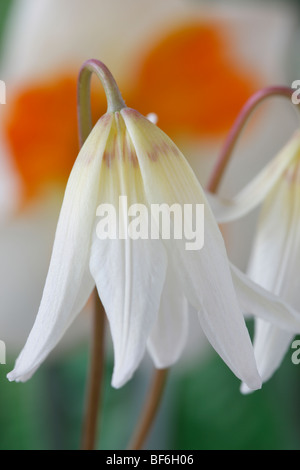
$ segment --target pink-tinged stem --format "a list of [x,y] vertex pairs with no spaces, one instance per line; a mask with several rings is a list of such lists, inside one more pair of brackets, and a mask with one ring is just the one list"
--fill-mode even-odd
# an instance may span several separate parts
[[90,87],[91,79],[93,72],[99,79],[104,89],[107,101],[107,112],[115,112],[121,110],[126,106],[114,78],[108,68],[101,62],[95,59],[90,59],[83,64],[79,73],[78,84],[78,93],[77,97],[78,107],[78,122],[80,146],[82,146],[92,129],[92,121],[90,97]]
[[209,182],[207,189],[209,192],[216,193],[218,189],[226,169],[239,136],[250,116],[259,104],[270,97],[279,96],[285,97],[291,100],[291,97],[294,91],[292,88],[283,86],[266,87],[258,91],[251,96],[242,109],[231,129],[226,140]]
[[157,369],[154,373],[153,379],[145,404],[144,404],[140,420],[133,436],[130,444],[128,448],[130,450],[140,450],[143,446],[158,410],[164,391],[167,378],[168,370],[170,369]]
[[96,446],[97,431],[99,415],[98,411],[101,397],[102,381],[104,365],[104,343],[105,321],[105,314],[103,306],[95,289],[94,294],[94,307],[92,327],[91,355],[89,375],[87,384],[86,403],[86,407],[83,426],[82,439],[82,450],[94,450]]

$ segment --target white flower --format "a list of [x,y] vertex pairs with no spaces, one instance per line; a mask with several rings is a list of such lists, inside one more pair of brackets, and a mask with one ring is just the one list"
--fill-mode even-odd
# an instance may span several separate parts
[[[280,325],[285,321],[293,332],[298,325],[295,312],[289,310],[286,304],[255,285],[235,268],[230,269],[222,237],[203,191],[189,165],[174,143],[155,125],[136,111],[126,107],[118,92],[111,91],[105,86],[110,102],[107,113],[100,118],[82,147],[69,178],[58,224],[49,271],[39,311],[34,326],[13,370],[8,376],[9,380],[24,381],[29,379],[60,339],[87,301],[95,285],[108,316],[114,347],[115,364],[112,381],[113,386],[120,387],[130,379],[140,362],[147,346],[157,368],[167,368],[178,359],[186,342],[189,307],[197,310],[201,327],[215,349],[236,375],[253,390],[262,385],[256,367],[250,338],[241,311],[249,311],[265,318],[274,316]],[[97,235],[97,208],[100,203],[112,204],[117,210],[120,196],[127,196],[128,205],[139,203],[149,208],[153,204],[205,204],[204,247],[197,251],[186,250],[185,241],[179,238],[164,239],[123,237],[100,239]],[[119,231],[124,228],[127,215],[118,211]]]
[[[114,72],[133,105],[144,114],[154,111],[159,115],[160,125],[180,145],[202,184],[206,181],[225,130],[229,127],[237,111],[251,91],[275,79],[279,82],[287,81],[286,72],[281,65],[288,55],[295,16],[289,5],[257,5],[250,2],[222,7],[214,2],[197,2],[177,0],[116,0],[112,1],[86,0],[14,0],[2,39],[1,78],[7,85],[7,104],[1,107],[0,142],[0,224],[5,214],[13,215],[0,232],[0,293],[1,301],[0,326],[1,336],[11,354],[20,349],[38,306],[47,271],[52,242],[64,186],[74,160],[74,151],[77,147],[76,100],[76,80],[78,68],[87,57],[100,56]],[[74,345],[73,337],[86,337],[88,324],[81,314],[69,332],[70,344]],[[222,76],[222,86],[226,88],[226,99],[231,105],[219,106],[219,76]],[[158,78],[156,65],[159,59],[165,67]],[[199,55],[199,42],[212,52]],[[276,128],[279,120],[274,113],[274,120],[266,122]],[[169,107],[180,99],[181,107]],[[259,121],[259,129],[264,140],[264,129]],[[185,74],[177,72],[183,63]],[[178,50],[183,56],[178,62]],[[171,80],[173,86],[164,85]],[[199,69],[199,74],[194,73],[195,67]],[[197,100],[198,110],[194,113]],[[65,344],[66,336],[60,347]],[[138,90],[138,96],[132,96]]]
[[[226,200],[210,196],[217,219],[224,222],[238,218],[244,215],[263,201],[248,268],[247,273],[251,279],[268,290],[281,297],[295,308],[299,310],[300,293],[299,295],[300,277],[299,261],[300,253],[300,133],[298,130],[292,138],[281,151],[241,193],[231,200]],[[263,381],[267,381],[273,374],[279,366],[291,343],[294,334],[284,327],[280,328],[276,324],[255,318],[255,327],[254,349],[259,371]],[[250,390],[244,383],[241,389],[246,392]]]

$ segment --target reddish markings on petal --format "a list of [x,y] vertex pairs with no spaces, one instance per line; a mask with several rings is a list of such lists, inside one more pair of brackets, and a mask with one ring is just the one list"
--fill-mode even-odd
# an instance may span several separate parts
[[135,149],[132,143],[129,135],[126,128],[122,115],[117,111],[114,115],[114,121],[113,121],[109,137],[107,141],[106,149],[103,158],[107,165],[109,167],[114,159],[119,162],[123,161],[124,162],[129,161],[134,167],[138,167],[138,160]]
[[201,24],[197,23],[187,24],[172,30],[152,47],[147,51],[142,51],[137,72],[137,79],[133,84],[132,95],[129,101],[131,105],[146,115],[153,111],[158,115],[160,127],[170,136],[174,138],[178,133],[205,137],[220,135],[229,129],[243,104],[258,87],[258,79],[254,77],[239,64],[233,61],[229,43],[226,39],[226,27],[222,24],[206,23]]
[[[24,183],[24,195],[26,200],[36,196],[52,182],[65,184],[75,160],[79,150],[77,116],[77,87],[76,83],[77,75],[68,74],[57,78],[51,81],[20,89],[18,95],[11,99],[4,125],[6,138],[17,169]],[[106,102],[102,94],[97,95],[93,92],[93,102],[97,102],[93,114],[97,117],[106,112]]]
[[147,154],[151,161],[155,162],[162,156],[168,151],[168,147],[166,147],[164,142],[158,143],[153,142],[153,145],[151,146],[151,150],[147,152]]
[[[112,117],[110,113],[106,113],[105,115],[101,116],[101,117],[98,121],[95,126],[98,130],[98,136],[102,137],[101,136],[101,135],[107,126],[112,124],[111,123]],[[85,162],[88,165],[92,162],[95,157],[98,158],[99,156],[98,152],[97,154],[97,149],[94,145],[93,151],[85,152],[84,156]],[[108,160],[110,158],[107,151],[104,151],[103,158],[104,160]]]
[[157,146],[153,146],[153,148],[149,151],[147,153],[148,158],[153,162],[156,162],[158,160],[159,154],[159,148]]
[[142,116],[140,112],[133,108],[132,108],[126,107],[128,108],[125,108],[121,111],[132,118],[139,119],[141,119]]
[[178,157],[180,154],[180,152],[177,146],[170,140],[166,141],[162,141],[161,146],[161,150],[162,152],[170,154],[170,153]]
[[128,159],[132,164],[134,167],[138,167],[139,166],[138,159],[136,153],[134,149],[128,149],[127,152]]
[[154,162],[165,155],[172,155],[178,157],[181,153],[180,151],[173,141],[166,135],[164,133],[157,130],[157,126],[149,121],[146,117],[142,115],[137,111],[131,108],[126,108],[123,112],[126,116],[130,118],[136,125],[136,132],[139,133],[144,142],[145,152],[150,160]]
[[134,167],[137,167],[139,165],[138,160],[135,149],[131,141],[127,131],[126,130],[124,141],[124,158],[126,159],[133,164]]
[[111,153],[106,150],[105,149],[103,156],[103,160],[109,168],[111,165]]
[[166,155],[172,155],[177,157],[180,155],[180,151],[172,141],[162,141],[158,143],[153,143],[152,147],[151,145],[151,150],[147,152],[147,154],[151,161],[156,162],[159,158],[163,158],[165,154]]
[[104,114],[103,114],[99,120],[103,126],[106,126],[110,124],[111,122],[112,117],[111,113],[106,113]]

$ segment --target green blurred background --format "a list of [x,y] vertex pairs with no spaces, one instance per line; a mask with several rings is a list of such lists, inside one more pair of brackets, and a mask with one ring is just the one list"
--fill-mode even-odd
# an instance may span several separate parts
[[[240,395],[239,382],[221,360],[211,351],[204,356],[180,363],[171,370],[160,412],[147,442],[147,448],[155,449],[300,449],[300,366],[293,365],[288,354],[283,364],[274,376],[262,389],[248,396]],[[0,449],[77,449],[79,445],[84,404],[85,387],[88,359],[88,344],[83,344],[59,359],[45,362],[37,374],[26,384],[9,383],[5,376],[13,367],[14,359],[8,354],[6,365],[0,365]],[[109,352],[106,363],[100,431],[99,449],[122,449],[126,446],[142,405],[148,383],[151,376],[151,368],[148,363],[138,370],[134,378],[120,390],[113,390],[110,385],[113,361]],[[13,0],[0,0],[0,36],[11,6]]]

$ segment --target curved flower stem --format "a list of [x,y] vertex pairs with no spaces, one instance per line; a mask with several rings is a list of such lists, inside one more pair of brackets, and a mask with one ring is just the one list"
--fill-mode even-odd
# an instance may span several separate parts
[[[92,329],[93,329],[91,355],[91,360],[90,369],[87,386],[87,398],[86,411],[84,419],[82,442],[82,448],[86,450],[94,449],[96,441],[99,402],[102,383],[104,356],[105,311],[95,288],[94,293],[94,298],[95,302]],[[94,72],[101,82],[106,95],[108,107],[107,112],[113,112],[126,107],[116,83],[111,73],[103,63],[97,60],[92,59],[85,62],[80,71],[78,79],[78,93],[77,97],[78,113],[78,125],[80,146],[82,146],[90,133],[93,126],[91,113],[90,88],[91,77]]]
[[107,100],[107,112],[115,112],[120,110],[126,106],[114,78],[108,68],[101,62],[95,59],[90,59],[83,64],[79,73],[78,84],[78,94],[77,98],[78,104],[78,121],[80,145],[82,146],[92,129],[92,122],[90,98],[90,87],[91,77],[94,72],[101,82],[105,92]]
[[262,89],[252,95],[242,109],[231,129],[213,172],[207,188],[208,191],[213,193],[217,192],[221,181],[239,136],[250,116],[257,106],[266,99],[273,96],[282,96],[291,99],[292,94],[294,91],[292,88],[283,86],[275,86]]
[[168,372],[169,369],[155,369],[154,375],[152,383],[150,387],[149,393],[143,408],[143,412],[137,427],[130,444],[128,447],[129,450],[138,450],[142,448],[144,444],[145,440],[152,425],[158,409],[164,390]]
[[98,412],[100,400],[104,362],[104,343],[105,321],[105,311],[95,288],[94,293],[94,307],[92,329],[91,359],[87,395],[87,399],[84,423],[82,437],[82,450],[92,450],[95,448],[97,433]]

